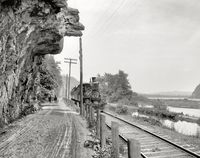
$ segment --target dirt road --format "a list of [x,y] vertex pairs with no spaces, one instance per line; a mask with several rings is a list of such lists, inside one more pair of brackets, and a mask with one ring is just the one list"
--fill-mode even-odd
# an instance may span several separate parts
[[65,105],[63,101],[60,101],[59,104],[51,103],[44,106],[42,110],[35,114],[31,114],[24,118],[11,124],[10,126],[5,129],[5,132],[1,133],[0,138],[0,158],[91,158],[92,151],[83,147],[84,140],[87,140],[87,136],[88,132],[86,128],[86,122],[75,112]]

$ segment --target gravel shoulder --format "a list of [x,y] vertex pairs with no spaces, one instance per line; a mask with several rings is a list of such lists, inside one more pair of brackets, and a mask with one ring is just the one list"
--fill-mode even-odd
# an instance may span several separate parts
[[90,158],[92,154],[91,150],[83,147],[84,142],[87,138],[87,135],[89,132],[86,127],[86,123],[76,112],[67,107],[62,100],[59,104],[51,103],[44,105],[43,110],[40,111],[34,114],[29,115],[19,120],[14,122],[5,128],[0,135],[0,157],[3,158],[66,158]]

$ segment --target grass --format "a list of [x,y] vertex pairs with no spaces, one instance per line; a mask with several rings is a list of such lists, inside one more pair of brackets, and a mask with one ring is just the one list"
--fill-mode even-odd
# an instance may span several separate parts
[[155,116],[159,118],[168,119],[176,121],[178,120],[180,114],[167,111],[168,110],[163,110],[152,108],[139,108],[138,111],[140,113],[151,116]]
[[200,109],[200,102],[198,101],[193,101],[185,99],[181,99],[177,100],[173,99],[166,100],[168,99],[163,99],[162,101],[169,106],[175,107],[188,108]]
[[108,105],[110,106],[108,107],[110,111],[111,111],[115,112],[116,108],[115,106]]

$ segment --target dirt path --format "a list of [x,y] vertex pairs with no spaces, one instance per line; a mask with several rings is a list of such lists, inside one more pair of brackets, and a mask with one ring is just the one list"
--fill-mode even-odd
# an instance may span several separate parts
[[14,123],[7,127],[4,133],[0,135],[0,158],[91,158],[92,151],[83,147],[83,144],[87,137],[88,132],[86,128],[86,122],[81,119],[79,115],[68,107],[61,101],[59,104],[49,104],[43,107],[43,110],[35,114],[30,115]]

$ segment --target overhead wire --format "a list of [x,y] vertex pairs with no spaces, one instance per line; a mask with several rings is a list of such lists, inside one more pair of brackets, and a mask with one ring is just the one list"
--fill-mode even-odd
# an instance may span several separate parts
[[122,19],[121,22],[121,24],[125,25],[130,26],[130,21],[135,19],[133,18],[137,15],[139,14],[135,14],[140,7],[142,3],[143,0],[136,0],[134,1],[130,1],[133,2],[131,6],[129,3],[129,7],[130,7],[135,9],[131,11],[129,15],[129,16],[126,17],[126,19]]
[[[126,23],[130,23],[130,20],[133,19],[132,13],[133,14],[138,10],[136,9],[140,6],[138,5],[140,1],[141,2],[143,0],[137,0],[133,1],[130,2],[133,2],[131,6],[129,3],[126,3],[126,6],[124,4],[123,9],[124,7],[128,7],[125,9],[130,10],[133,8],[135,8],[131,13],[129,17],[124,18],[120,19],[120,24],[124,24],[125,25]],[[106,31],[109,31],[108,27],[107,27],[109,23],[111,23],[113,19],[109,19],[111,20],[109,21],[105,24],[107,26],[103,26],[105,27],[101,29],[99,33],[98,31],[97,34],[106,34]],[[112,17],[114,17],[117,13],[116,11],[114,15],[112,13]],[[134,17],[136,15],[135,13]],[[129,25],[131,24],[126,24]],[[119,28],[119,25],[118,26]]]
[[[103,29],[106,25],[107,27],[107,25],[112,18],[118,13],[118,9],[119,11],[123,5],[128,1],[126,0],[122,0],[118,6],[117,4],[117,6],[111,14],[105,21],[104,23],[100,25],[99,29],[93,34],[93,36],[97,34],[98,34],[98,32],[102,30],[102,27]],[[112,8],[112,6],[109,7]],[[106,15],[105,12],[104,14]]]
[[97,19],[93,25],[94,26],[90,29],[92,29],[89,33],[88,35],[90,35],[88,36],[92,35],[93,29],[94,31],[97,27],[98,25],[99,27],[99,22],[102,21],[102,18],[103,20],[108,13],[110,9],[113,4],[113,1],[115,1],[115,0],[111,0],[109,4],[108,4],[106,8],[105,7],[103,13],[100,18]]

